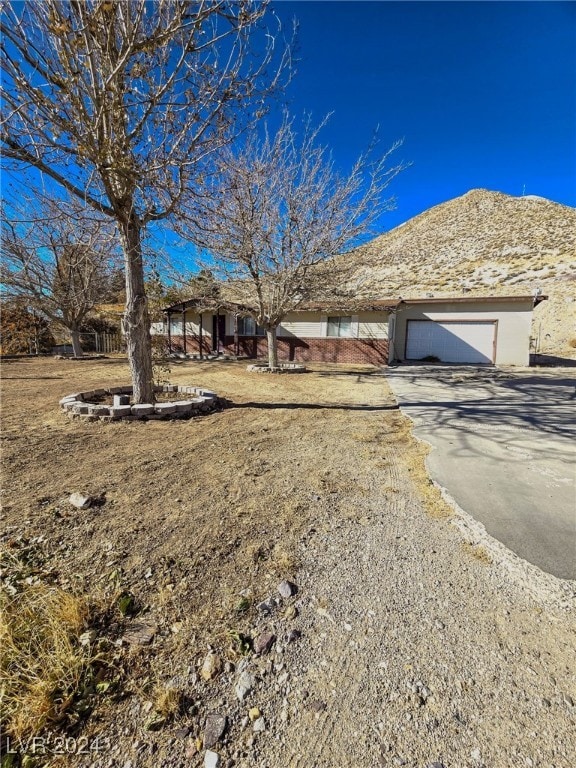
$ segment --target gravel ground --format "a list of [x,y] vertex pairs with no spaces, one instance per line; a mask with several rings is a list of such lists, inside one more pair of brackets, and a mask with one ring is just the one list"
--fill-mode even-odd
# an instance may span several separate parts
[[[122,380],[124,361],[98,363],[17,362],[4,375],[5,526],[11,536],[44,534],[47,553],[65,578],[95,590],[121,564],[123,577],[145,609],[133,620],[121,622],[120,633],[142,622],[158,628],[152,643],[119,646],[117,663],[127,670],[118,696],[104,699],[69,750],[48,764],[92,768],[232,768],[397,766],[460,768],[538,766],[565,768],[575,766],[576,678],[574,668],[575,584],[550,577],[511,554],[461,511],[452,512],[424,474],[424,449],[410,437],[408,421],[398,412],[383,377],[327,367],[305,376],[273,378],[249,375],[241,365],[185,367],[174,372],[174,381],[203,384],[234,402],[222,412],[194,422],[104,425],[70,423],[57,409],[58,398],[89,381],[95,387]],[[180,711],[155,728],[151,679],[181,694]],[[59,502],[59,495],[86,487],[89,492],[107,490],[107,503],[90,513],[74,514]],[[272,633],[271,648],[258,655],[230,651],[226,628],[238,628],[257,644]],[[222,668],[209,680],[202,679],[202,667],[211,644]],[[276,589],[282,577],[297,583],[297,594],[285,599]],[[239,618],[235,607],[245,595],[251,607]],[[242,675],[249,689],[239,697],[235,688]]]
[[289,672],[274,700],[261,706],[273,711],[268,736],[259,741],[255,753],[241,765],[275,766],[444,766],[448,768],[470,766],[542,766],[560,768],[576,765],[576,679],[574,667],[574,583],[556,580],[517,559],[464,516],[450,521],[433,520],[424,513],[407,471],[398,464],[391,469],[395,484],[403,490],[383,501],[377,475],[366,476],[360,461],[355,470],[370,487],[357,500],[357,510],[348,523],[333,525],[328,506],[303,549],[299,627],[303,638],[289,656],[277,657]]

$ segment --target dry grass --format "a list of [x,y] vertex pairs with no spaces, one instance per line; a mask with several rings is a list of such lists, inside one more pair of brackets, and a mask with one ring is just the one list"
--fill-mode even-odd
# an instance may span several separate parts
[[84,677],[90,665],[90,649],[80,644],[79,637],[85,627],[89,609],[85,601],[58,588],[39,583],[26,586],[11,597],[4,593],[1,598],[0,629],[0,681],[3,713],[6,731],[18,742],[38,733],[48,725],[62,722],[75,697],[82,687]]
[[464,552],[484,565],[489,565],[493,562],[492,558],[486,549],[481,545],[475,545],[469,542],[465,542],[460,546]]

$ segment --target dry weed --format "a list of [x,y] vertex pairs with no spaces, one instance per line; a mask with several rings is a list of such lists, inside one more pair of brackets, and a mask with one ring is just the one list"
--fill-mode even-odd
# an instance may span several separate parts
[[45,726],[62,721],[82,686],[83,679],[90,665],[90,649],[80,644],[79,637],[85,627],[88,614],[87,602],[56,587],[38,583],[24,586],[22,590],[11,596],[3,593],[0,599],[0,682],[6,731],[18,742],[41,731]]
[[486,549],[481,545],[475,545],[469,542],[463,542],[460,548],[469,555],[480,562],[486,565],[490,565],[492,562],[492,558]]

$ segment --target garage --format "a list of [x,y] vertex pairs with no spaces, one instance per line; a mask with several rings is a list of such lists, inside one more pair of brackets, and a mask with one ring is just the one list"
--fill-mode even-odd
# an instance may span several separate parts
[[405,360],[420,360],[434,358],[443,362],[474,364],[489,364],[494,362],[495,358],[496,333],[497,323],[492,320],[481,321],[441,320],[408,320],[407,327]]

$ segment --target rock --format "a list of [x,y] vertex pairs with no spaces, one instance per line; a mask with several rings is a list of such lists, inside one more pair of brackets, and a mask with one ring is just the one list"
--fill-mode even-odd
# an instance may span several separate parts
[[299,639],[300,639],[301,635],[301,631],[296,629],[293,629],[288,633],[287,638],[287,642],[290,643],[294,642]]
[[215,746],[225,732],[227,725],[227,716],[217,712],[215,713],[210,713],[206,718],[204,732],[204,747],[211,748]]
[[237,697],[240,701],[244,701],[245,698],[248,694],[253,688],[256,682],[252,675],[246,671],[243,671],[238,679],[234,689]]
[[272,646],[276,638],[272,633],[261,633],[254,641],[253,647],[255,654],[260,655],[268,652]]
[[479,748],[476,748],[472,750],[471,749],[470,756],[474,761],[479,762],[481,761],[481,752]]
[[131,415],[137,418],[142,418],[150,415],[154,413],[154,405],[147,403],[139,403],[131,406]]
[[220,758],[218,754],[208,749],[205,754],[204,763],[204,768],[217,768],[220,764]]
[[149,645],[152,641],[157,631],[157,626],[149,624],[135,623],[129,629],[122,638],[122,640],[133,645]]
[[115,408],[123,406],[129,405],[130,401],[129,395],[123,394],[113,394],[113,407]]
[[445,629],[445,625],[441,620],[437,619],[435,621],[435,627],[439,630],[443,630]]
[[312,700],[308,705],[309,709],[310,709],[314,712],[319,713],[324,711],[327,707],[326,703],[320,700]]
[[196,744],[192,740],[186,747],[185,753],[185,757],[189,759],[193,758],[194,757],[198,754],[198,750]]
[[297,591],[297,586],[286,580],[284,580],[278,584],[277,589],[281,596],[285,599],[287,599],[294,595]]
[[125,405],[123,406],[113,406],[109,409],[110,411],[110,415],[115,419],[119,419],[131,415],[131,405]]
[[261,717],[261,712],[258,707],[254,707],[249,710],[249,719],[252,723]]
[[432,762],[434,763],[427,764],[426,768],[445,768],[444,764],[440,762]]
[[266,725],[265,727],[265,722],[263,717],[259,717],[261,718],[256,719],[253,724],[253,731],[257,733],[265,731]]
[[204,660],[200,673],[203,680],[208,681],[214,678],[221,670],[221,661],[217,654],[213,651],[209,651]]
[[93,501],[92,497],[83,494],[78,492],[73,492],[69,497],[69,503],[73,506],[79,509],[86,509],[90,507]]
[[275,610],[277,606],[275,602],[271,597],[267,600],[263,601],[256,606],[259,612],[265,615],[269,615]]
[[188,727],[184,727],[175,731],[174,734],[175,738],[180,739],[184,739],[188,736],[190,732],[190,728]]

